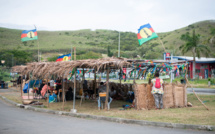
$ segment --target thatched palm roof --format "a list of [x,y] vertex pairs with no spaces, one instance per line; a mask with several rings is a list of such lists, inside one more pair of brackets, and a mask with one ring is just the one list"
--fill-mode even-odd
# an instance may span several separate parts
[[56,75],[60,77],[64,77],[68,75],[73,69],[74,68],[89,68],[97,70],[97,72],[100,72],[106,70],[108,66],[109,67],[112,69],[123,69],[121,68],[130,66],[130,63],[124,58],[118,58],[113,57],[109,58],[95,59],[81,60],[71,61],[53,62],[35,62],[29,63],[25,66],[15,66],[11,69],[15,72],[18,72],[24,75],[27,74],[31,73],[33,76],[33,77],[40,78],[47,78],[53,75]]

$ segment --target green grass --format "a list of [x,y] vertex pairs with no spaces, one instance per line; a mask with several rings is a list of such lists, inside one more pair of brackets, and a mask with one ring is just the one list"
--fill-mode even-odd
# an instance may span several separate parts
[[[22,43],[20,37],[22,30],[9,29],[5,28],[0,28],[0,46],[2,50],[21,49],[21,50],[32,51],[36,54],[39,44],[40,51],[42,51],[43,56],[46,57],[46,53],[54,53],[61,54],[70,53],[72,47],[77,47],[77,54],[80,55],[86,52],[91,51],[102,54],[103,53],[107,54],[107,47],[110,46],[111,53],[112,51],[115,57],[117,56],[118,44],[118,31],[106,30],[97,30],[93,31],[89,29],[80,30],[76,31],[38,31],[38,38],[40,39],[34,41],[30,41],[25,44]],[[209,21],[202,21],[183,28],[168,32],[158,33],[158,35],[163,42],[165,47],[168,52],[174,51],[174,55],[182,55],[178,49],[184,42],[179,37],[187,32],[191,33],[194,28],[197,34],[201,34],[201,43],[209,46],[212,53],[215,49],[213,45],[208,45],[208,39],[213,36],[210,33],[210,29],[215,27],[215,22]],[[158,39],[154,39],[149,42],[146,42],[145,45],[139,46],[137,38],[136,33],[128,32],[120,32],[121,42],[121,57],[132,58],[138,56],[136,55],[141,55],[145,54],[145,59],[162,59],[163,48]],[[191,53],[186,54],[191,56]]]
[[[127,104],[131,104],[123,101],[114,101],[111,103],[111,107],[110,111],[101,110],[99,111],[97,107],[97,101],[95,100],[87,100],[83,102],[81,106],[80,105],[80,100],[76,100],[76,103],[75,108],[77,109],[78,113],[81,113],[93,115],[100,115],[110,117],[116,117],[129,119],[144,120],[160,122],[179,123],[191,124],[202,125],[215,125],[215,95],[199,95],[200,99],[205,102],[205,104],[210,110],[206,110],[193,94],[188,94],[188,102],[191,102],[193,105],[193,107],[178,108],[174,108],[164,109],[159,111],[155,110],[137,110],[133,109],[129,110],[120,110],[122,109],[122,105]],[[2,93],[0,94],[4,96],[11,100],[16,102],[21,103],[21,99],[20,94],[19,92],[9,92],[7,93]],[[43,100],[41,100],[48,109],[59,110],[63,110],[62,107],[62,102],[52,103],[47,106],[47,102]],[[66,103],[65,101],[64,111],[69,111],[71,110],[73,106],[73,102],[71,101],[67,101]]]

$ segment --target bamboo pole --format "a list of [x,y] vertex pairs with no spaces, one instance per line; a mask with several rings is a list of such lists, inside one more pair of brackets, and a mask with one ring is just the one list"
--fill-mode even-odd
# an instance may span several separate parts
[[110,110],[108,109],[108,105],[109,91],[109,75],[110,69],[108,65],[107,70],[106,83],[106,95],[105,106],[105,110]]
[[189,82],[186,76],[187,76],[187,69],[189,68],[186,68],[186,72],[185,77],[186,81],[191,87],[194,94],[201,104],[208,110],[210,109],[201,101],[201,100],[197,95],[194,90],[193,87]]
[[164,49],[165,53],[167,53],[163,43],[160,39],[158,36],[158,38],[159,40],[162,45],[163,49]]

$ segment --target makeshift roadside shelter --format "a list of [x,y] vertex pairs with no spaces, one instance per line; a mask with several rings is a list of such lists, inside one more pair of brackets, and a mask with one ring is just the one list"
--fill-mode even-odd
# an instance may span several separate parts
[[[37,62],[29,63],[25,66],[17,66],[13,67],[13,71],[21,73],[23,75],[32,74],[30,75],[34,78],[41,78],[50,79],[52,75],[53,76],[57,76],[60,77],[65,78],[71,73],[73,69],[76,71],[77,68],[87,68],[94,69],[94,72],[98,72],[102,72],[107,71],[106,84],[107,82],[107,94],[108,96],[109,88],[109,73],[111,69],[121,69],[129,67],[134,69],[136,71],[137,68],[146,66],[161,66],[167,64],[172,67],[172,66],[176,66],[179,63],[185,63],[185,61],[174,62],[166,61],[160,61],[138,60],[131,60],[123,58],[118,58],[112,57],[110,58],[95,59],[81,60],[72,61],[52,62]],[[149,88],[151,88],[145,85],[143,86],[143,90],[146,86],[145,90],[142,91],[138,90],[138,88],[134,90],[135,94],[135,96],[137,99],[136,104],[138,109],[141,109],[141,107],[149,109],[153,106],[149,104],[153,102],[153,100],[151,96],[150,98]],[[173,86],[175,87],[168,91],[172,93],[172,100],[168,103],[173,103],[172,105],[170,104],[166,105],[166,107],[177,106],[185,106],[186,100],[186,94],[183,85],[183,90],[179,90],[178,87]],[[142,105],[138,100],[142,98],[140,97],[145,97],[144,96],[149,96],[144,100],[149,101],[138,108],[140,104],[141,105]],[[95,81],[96,77],[96,73],[95,73],[94,80],[94,92],[96,93],[95,89],[96,87]],[[178,92],[177,91],[181,93],[181,96],[177,96],[174,92]],[[74,80],[74,91],[76,88],[76,80]],[[182,102],[177,99],[183,96]],[[168,100],[168,97],[164,97],[164,100]],[[63,94],[65,86],[63,83]],[[135,76],[134,78],[134,85],[135,83]],[[107,98],[106,100],[106,105],[107,103]]]
[[[107,72],[107,81],[106,79],[107,87],[107,94],[109,91],[109,75],[110,69],[122,69],[123,67],[127,67],[131,65],[132,64],[126,60],[128,59],[111,57],[111,58],[94,59],[84,60],[67,61],[57,62],[37,62],[29,63],[25,66],[16,66],[12,68],[13,70],[13,72],[18,72],[22,74],[23,75],[32,74],[30,75],[34,78],[38,78],[49,79],[52,77],[50,76],[56,76],[60,77],[65,78],[70,74],[73,69],[80,68],[90,68],[96,70],[96,72],[102,72],[106,70]],[[76,79],[74,82],[74,90],[76,87]],[[63,87],[63,94],[64,92],[64,85]],[[94,92],[95,90],[95,85],[94,87]]]

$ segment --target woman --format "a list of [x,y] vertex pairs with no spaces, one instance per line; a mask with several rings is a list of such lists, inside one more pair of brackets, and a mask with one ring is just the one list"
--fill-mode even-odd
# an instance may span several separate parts
[[162,109],[163,107],[163,92],[164,94],[163,87],[163,80],[159,78],[159,72],[156,72],[154,76],[155,76],[155,78],[151,80],[152,90],[151,92],[153,95],[154,96],[156,109]]
[[41,91],[41,93],[42,97],[47,98],[47,93],[46,95],[47,91],[47,89],[50,94],[51,92],[52,94],[53,90],[50,86],[50,84],[49,82],[47,86],[47,84],[44,85]]

